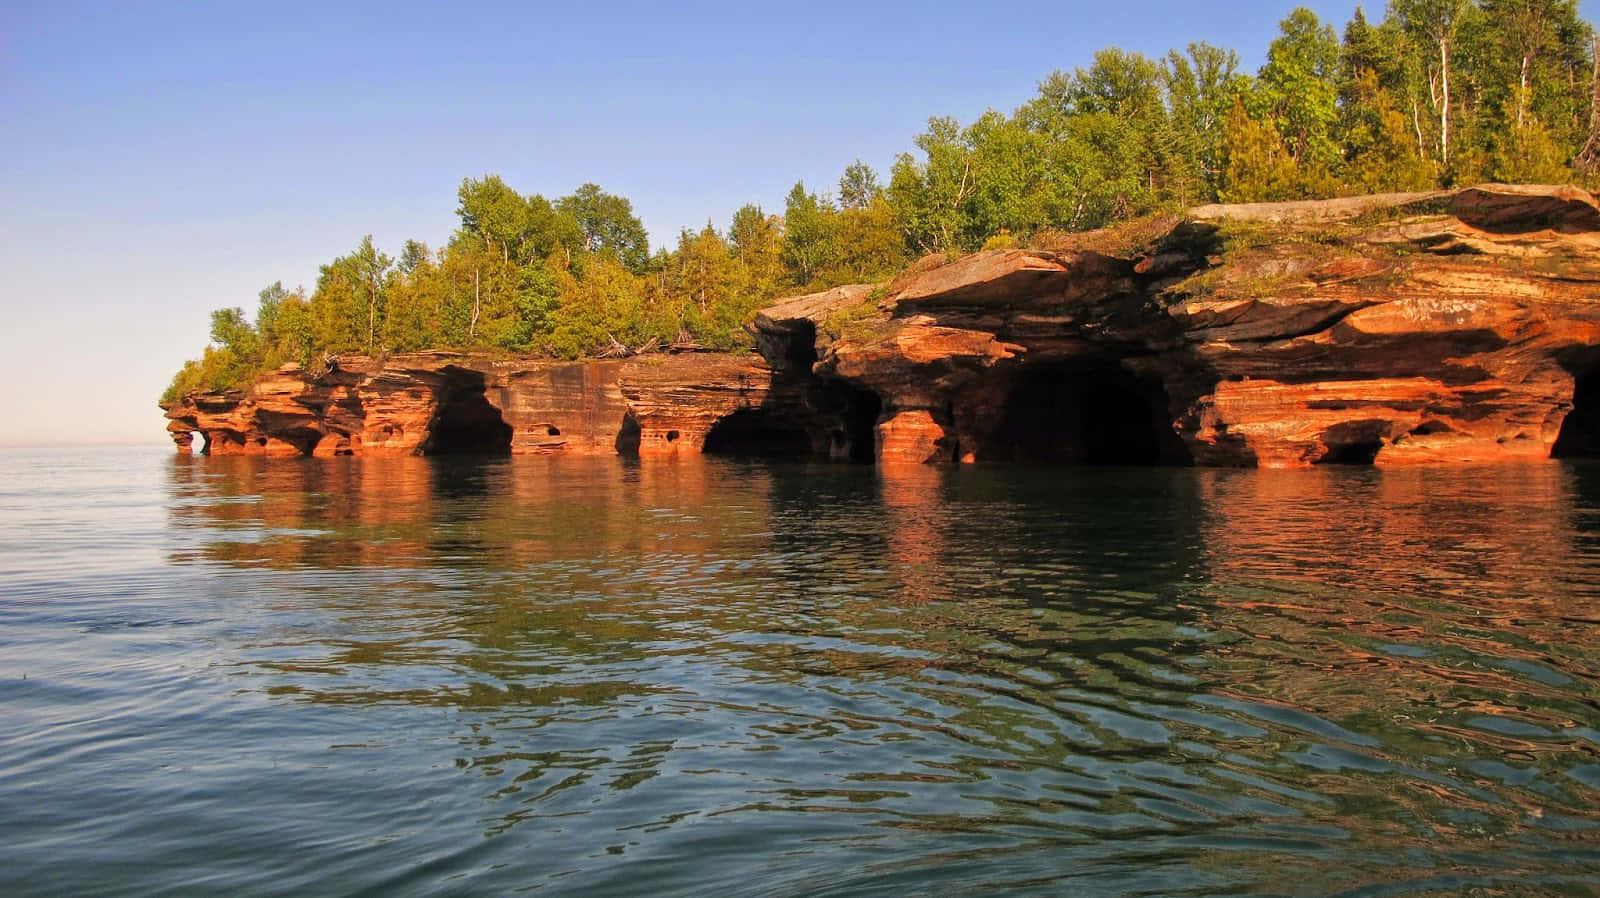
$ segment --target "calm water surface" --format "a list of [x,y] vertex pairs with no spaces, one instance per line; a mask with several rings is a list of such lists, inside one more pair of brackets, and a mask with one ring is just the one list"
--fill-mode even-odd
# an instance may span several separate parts
[[780,466],[698,460],[632,465],[619,460],[285,460],[174,458],[159,449],[0,453],[0,894],[944,895],[981,893],[1147,895],[1600,894],[1600,465],[1556,463],[1471,470],[1258,472],[1254,471]]

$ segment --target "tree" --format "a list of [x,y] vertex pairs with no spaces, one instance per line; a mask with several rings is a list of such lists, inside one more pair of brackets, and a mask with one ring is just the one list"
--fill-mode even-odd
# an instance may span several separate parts
[[1055,72],[1039,84],[1039,95],[1019,109],[1017,116],[1028,129],[1044,138],[1051,219],[1055,226],[1071,230],[1091,228],[1147,211],[1166,193],[1175,141],[1161,93],[1162,80],[1159,66],[1147,57],[1110,47],[1095,54],[1093,66],[1069,74]]
[[639,278],[626,269],[613,253],[601,253],[586,264],[580,278],[571,269],[563,268],[553,271],[559,295],[559,303],[551,315],[552,329],[544,341],[545,347],[554,355],[567,358],[577,358],[605,351],[614,340],[632,348],[645,342],[641,301],[643,290]]
[[1258,75],[1257,86],[1277,132],[1297,165],[1330,168],[1339,160],[1339,151],[1332,138],[1338,112],[1335,76],[1338,68],[1340,48],[1334,31],[1308,9],[1301,7],[1292,11],[1280,24],[1281,36],[1273,41],[1268,52],[1268,59]]
[[838,248],[832,268],[826,279],[846,283],[875,281],[892,275],[906,264],[905,242],[892,208],[883,196],[875,196],[866,206],[844,208],[838,215]]
[[625,198],[606,193],[596,184],[586,183],[569,196],[559,200],[554,208],[575,221],[584,250],[591,253],[612,252],[631,273],[640,274],[644,272],[648,258],[648,241],[645,229],[633,212],[631,202]]
[[733,217],[729,230],[729,238],[735,258],[740,303],[753,309],[777,294],[780,289],[784,274],[782,251],[783,235],[783,222],[779,217],[766,214],[758,205],[746,205],[737,210]]
[[241,308],[234,307],[214,310],[211,314],[210,338],[214,344],[231,352],[244,364],[252,364],[259,358],[260,350],[259,335],[246,317]]
[[291,292],[285,289],[280,280],[261,290],[258,295],[259,302],[254,329],[259,342],[258,365],[262,368],[274,368],[288,361],[295,361],[301,364],[308,363],[312,348],[312,337],[307,303],[302,289]]
[[791,270],[795,284],[802,287],[812,284],[823,270],[833,261],[837,248],[837,220],[835,210],[827,200],[805,190],[803,182],[796,182],[787,197],[784,220],[783,257]]
[[1221,173],[1224,142],[1223,121],[1244,80],[1237,72],[1239,61],[1236,53],[1203,43],[1191,43],[1186,56],[1172,50],[1164,59],[1162,71],[1168,106],[1176,179],[1171,191],[1179,205],[1185,206],[1215,198],[1217,181]]
[[1574,148],[1584,140],[1591,59],[1589,44],[1591,29],[1579,19],[1572,0],[1483,0],[1475,31],[1475,81],[1481,86],[1482,143],[1489,156],[1489,176],[1503,180],[1566,181],[1573,175],[1567,164]]
[[283,303],[289,294],[282,285],[281,281],[277,281],[258,292],[258,306],[255,321],[255,328],[263,343],[270,344],[275,341],[277,322]]
[[900,154],[892,170],[888,194],[891,205],[907,233],[907,242],[922,252],[959,250],[967,218],[967,204],[976,188],[973,153],[963,139],[959,123],[951,117],[935,117],[928,120],[928,130],[916,138],[915,142],[925,155],[925,161],[917,163],[910,154]]
[[1412,37],[1421,59],[1428,60],[1420,65],[1426,81],[1429,99],[1437,117],[1439,160],[1447,167],[1451,164],[1452,77],[1452,50],[1464,22],[1476,10],[1471,0],[1391,0],[1390,11],[1405,31]]
[[376,341],[382,321],[387,280],[394,260],[375,249],[370,235],[366,235],[353,253],[338,258],[321,268],[317,290],[312,299],[312,308],[318,342],[325,348],[337,351],[360,349],[370,354],[377,349]]
[[964,210],[959,242],[962,249],[976,249],[989,236],[1003,231],[1028,235],[1050,223],[1052,204],[1058,185],[1051,181],[1048,153],[1044,136],[1029,130],[1020,122],[990,109],[963,132],[963,141],[971,150],[973,188]]
[[863,209],[883,194],[883,189],[878,181],[876,172],[858,159],[847,167],[839,180],[839,201],[842,209]]
[[401,256],[398,262],[398,268],[403,275],[410,275],[418,268],[431,260],[431,252],[426,244],[414,240],[407,240],[403,246]]
[[1219,188],[1219,195],[1223,202],[1246,202],[1277,201],[1301,198],[1299,173],[1281,138],[1271,123],[1249,114],[1242,98],[1236,100],[1225,118],[1225,163]]

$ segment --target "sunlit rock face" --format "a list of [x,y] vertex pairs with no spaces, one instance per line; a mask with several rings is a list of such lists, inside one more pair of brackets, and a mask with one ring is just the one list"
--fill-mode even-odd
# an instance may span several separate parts
[[1488,185],[1463,190],[1298,203],[1202,207],[1180,218],[1069,238],[1050,250],[997,250],[953,260],[931,256],[886,286],[847,288],[783,301],[757,315],[758,344],[776,367],[811,357],[814,376],[859,385],[880,398],[879,453],[884,461],[1056,461],[1081,463],[1255,465],[1474,463],[1596,453],[1600,446],[1600,208],[1592,196],[1574,188]]
[[561,453],[663,455],[686,450],[698,452],[713,424],[741,408],[760,407],[769,400],[771,372],[757,355],[700,354],[575,363],[534,360],[496,360],[481,355],[431,352],[402,354],[384,358],[340,357],[324,371],[309,372],[294,366],[262,376],[247,391],[225,394],[194,394],[167,408],[168,429],[181,451],[188,446],[215,454],[307,455],[522,454]]
[[702,453],[894,463],[963,462],[1254,465],[1469,463],[1600,454],[1600,204],[1575,188],[1487,185],[1461,190],[1296,203],[1201,207],[1186,215],[1063,238],[1048,248],[996,250],[954,259],[929,256],[887,284],[848,286],[778,301],[750,324],[757,353],[693,353],[574,363],[437,352],[340,358],[316,372],[290,367],[261,376],[246,392],[191,395],[165,409],[178,450],[259,455],[620,453],[647,457]]

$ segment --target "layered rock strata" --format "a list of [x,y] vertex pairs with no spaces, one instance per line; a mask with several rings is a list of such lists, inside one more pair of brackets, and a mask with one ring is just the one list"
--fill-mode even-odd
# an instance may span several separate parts
[[930,256],[887,284],[850,286],[779,302],[757,314],[751,326],[758,354],[691,354],[569,364],[436,353],[338,360],[322,372],[285,369],[262,377],[243,394],[194,394],[167,408],[169,429],[182,450],[200,433],[208,452],[313,455],[471,451],[660,454],[704,451],[904,462],[1031,461],[1296,466],[1324,463],[1469,463],[1600,453],[1600,204],[1580,189],[1488,185],[1464,190],[1285,204],[1202,207],[1180,217],[1058,239],[1044,248],[989,251],[953,260]]
[[908,461],[1024,459],[1293,467],[1325,462],[1470,463],[1594,453],[1600,446],[1595,420],[1600,354],[1600,206],[1581,190],[1490,185],[1458,191],[1285,204],[1203,207],[1177,219],[1062,239],[1052,250],[994,250],[951,261],[930,257],[887,286],[847,288],[785,301],[756,316],[763,352],[777,365],[784,360],[871,390],[882,401],[879,456]]

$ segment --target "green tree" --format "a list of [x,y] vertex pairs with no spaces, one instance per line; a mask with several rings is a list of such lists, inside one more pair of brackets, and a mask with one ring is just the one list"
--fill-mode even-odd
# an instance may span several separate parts
[[1257,89],[1271,118],[1273,127],[1285,143],[1290,156],[1298,166],[1331,169],[1341,156],[1333,140],[1333,133],[1338,114],[1336,77],[1340,55],[1340,46],[1333,28],[1323,24],[1311,10],[1301,7],[1292,11],[1280,24],[1281,35],[1273,41],[1268,51],[1268,58],[1257,79]]
[[745,205],[735,212],[729,230],[729,239],[735,258],[736,288],[741,304],[753,309],[777,295],[781,288],[785,273],[782,254],[783,222],[776,216],[767,214],[757,205]]
[[306,299],[302,290],[292,292],[285,289],[279,280],[260,291],[255,323],[255,331],[260,344],[259,365],[262,369],[271,369],[291,360],[306,365],[312,352],[310,321]]
[[1027,127],[1045,138],[1053,225],[1070,230],[1092,228],[1151,210],[1168,192],[1169,173],[1182,167],[1172,165],[1177,145],[1162,95],[1161,69],[1155,62],[1139,54],[1110,47],[1095,54],[1093,66],[1069,74],[1055,72],[1039,84],[1039,95],[1021,108],[1017,115]]
[[1169,110],[1174,179],[1169,192],[1178,205],[1186,206],[1215,199],[1218,179],[1221,173],[1225,138],[1223,121],[1244,80],[1237,72],[1239,61],[1236,53],[1203,43],[1191,43],[1185,56],[1173,50],[1164,58],[1162,71]]
[[1452,92],[1455,69],[1452,54],[1463,25],[1477,11],[1472,0],[1391,0],[1390,13],[1411,39],[1414,64],[1413,83],[1424,87],[1436,124],[1438,159],[1448,170],[1452,161],[1452,119],[1455,103]]
[[842,283],[857,283],[886,279],[905,265],[907,261],[901,229],[886,198],[880,195],[873,198],[865,206],[844,208],[838,215],[838,249],[831,269],[825,279]]
[[544,343],[547,350],[556,356],[573,359],[606,352],[613,342],[635,348],[649,338],[644,335],[642,308],[643,284],[614,254],[603,253],[596,256],[582,268],[581,277],[570,268],[560,268],[553,272],[560,300],[551,316],[552,328]]
[[523,247],[531,229],[531,219],[528,200],[504,183],[498,175],[488,175],[481,179],[465,178],[458,191],[458,213],[464,232],[482,241],[486,250],[498,252],[504,261],[521,260]]
[[[920,164],[909,154],[901,154],[892,169],[888,195],[891,206],[906,232],[907,242],[921,252],[959,250],[967,218],[967,204],[976,189],[973,152],[963,139],[959,123],[951,117],[929,118],[927,130],[913,141],[926,157]],[[786,213],[786,227],[792,226]]]
[[1225,202],[1247,202],[1280,201],[1302,198],[1303,193],[1302,179],[1292,157],[1271,122],[1249,114],[1242,98],[1235,101],[1225,118],[1225,162],[1219,190],[1220,198]]
[[311,300],[314,327],[318,343],[328,350],[375,352],[384,313],[387,281],[394,260],[375,249],[370,235],[366,235],[353,253],[338,258],[321,268],[317,289]]
[[787,197],[784,219],[784,232],[782,245],[783,257],[790,270],[794,283],[802,287],[813,284],[834,259],[837,251],[837,216],[831,204],[827,200],[805,190],[803,182],[796,182]]
[[839,180],[839,202],[842,209],[863,209],[876,199],[882,196],[884,191],[878,180],[876,172],[858,159],[847,167]]
[[401,274],[410,275],[419,267],[430,263],[432,254],[427,245],[415,240],[407,240],[403,246],[401,255],[397,264]]
[[585,183],[571,195],[559,200],[554,208],[575,222],[584,250],[591,253],[612,252],[631,273],[642,274],[646,268],[648,257],[648,241],[645,229],[633,212],[632,204],[628,199],[606,193],[597,184]]

